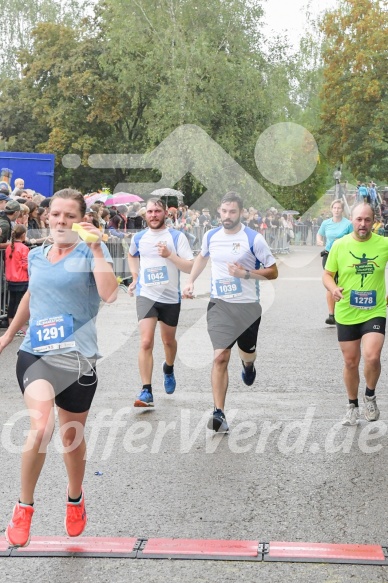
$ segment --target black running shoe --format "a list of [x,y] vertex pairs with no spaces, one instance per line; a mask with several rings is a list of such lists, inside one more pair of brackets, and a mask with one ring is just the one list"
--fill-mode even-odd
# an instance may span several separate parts
[[207,427],[212,430],[218,433],[228,433],[229,429],[224,413],[221,409],[214,409],[214,410],[208,422]]

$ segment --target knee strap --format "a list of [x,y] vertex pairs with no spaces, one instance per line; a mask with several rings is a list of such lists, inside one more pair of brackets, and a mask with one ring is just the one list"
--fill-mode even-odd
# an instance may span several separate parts
[[238,348],[239,354],[242,361],[248,363],[252,363],[256,360],[257,354],[255,350],[253,353],[247,353]]

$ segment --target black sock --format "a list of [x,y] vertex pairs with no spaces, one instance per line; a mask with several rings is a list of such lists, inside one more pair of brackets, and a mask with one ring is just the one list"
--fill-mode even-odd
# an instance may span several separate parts
[[29,506],[33,507],[34,505],[34,503],[25,503],[20,501],[20,499],[18,500],[19,504],[21,504],[25,506]]
[[375,390],[372,390],[367,387],[366,386],[365,395],[369,397],[374,397],[375,395]]
[[148,390],[152,395],[152,385],[150,384],[145,384],[147,385],[143,385],[142,390]]
[[359,406],[358,402],[358,398],[356,399],[349,399],[349,404],[354,404],[354,405],[357,409]]
[[242,362],[243,366],[245,370],[249,370],[253,368],[254,364],[253,362],[251,363],[245,363],[243,360]]
[[163,368],[163,372],[166,374],[172,374],[174,370],[174,365],[167,365],[166,361],[165,363],[164,361]]
[[81,502],[82,496],[82,491],[81,494],[78,498],[74,499],[70,498],[70,496],[68,496],[68,501],[72,503],[77,504]]

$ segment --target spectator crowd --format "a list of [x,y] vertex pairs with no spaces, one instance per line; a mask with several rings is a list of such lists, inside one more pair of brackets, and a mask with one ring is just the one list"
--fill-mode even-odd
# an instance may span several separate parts
[[[2,169],[0,184],[0,250],[4,250],[4,254],[9,264],[7,270],[3,269],[6,274],[9,292],[16,291],[11,298],[12,314],[17,308],[18,300],[28,284],[28,275],[25,268],[27,250],[44,243],[49,236],[48,219],[50,199],[25,186],[24,178],[15,178],[13,190],[10,184],[12,173],[9,169]],[[129,280],[127,262],[128,249],[133,235],[146,227],[145,214],[146,210],[145,203],[139,202],[107,206],[104,201],[107,198],[102,195],[100,201],[97,193],[93,193],[94,204],[87,205],[91,195],[86,195],[85,199],[87,204],[86,220],[105,233],[104,238],[114,259],[116,274]],[[263,235],[273,252],[288,252],[291,245],[315,245],[317,241],[317,233],[323,221],[331,217],[331,213],[322,211],[317,218],[307,214],[302,219],[297,211],[280,212],[274,207],[263,210],[251,207],[243,209],[241,220],[243,224]],[[218,211],[205,207],[200,210],[193,209],[182,203],[169,207],[166,222],[167,227],[182,231],[185,235],[193,252],[198,252],[204,234],[210,229],[218,227],[221,223]],[[376,216],[373,232],[383,236],[388,236],[388,187],[378,196],[375,182],[366,183],[359,181],[352,203],[360,201],[368,202],[375,207]]]

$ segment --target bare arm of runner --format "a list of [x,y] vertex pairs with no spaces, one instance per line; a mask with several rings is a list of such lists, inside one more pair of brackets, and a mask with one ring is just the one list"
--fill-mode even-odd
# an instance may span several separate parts
[[194,261],[193,259],[189,260],[183,258],[179,256],[174,252],[170,251],[166,245],[160,244],[157,244],[158,252],[160,256],[169,260],[181,271],[185,273],[191,273]]
[[182,293],[182,297],[191,299],[193,297],[194,285],[195,281],[205,268],[207,264],[209,257],[203,257],[201,253],[199,253],[194,262],[192,266],[192,270],[191,271],[190,276]]
[[0,353],[13,339],[17,331],[21,329],[26,323],[29,319],[30,315],[29,305],[30,299],[30,293],[28,290],[24,295],[20,303],[16,313],[9,327],[5,333],[0,339]]
[[[272,265],[272,266],[255,270],[249,270],[250,278],[253,279],[263,279],[272,280],[278,278],[278,271],[276,263]],[[229,274],[235,277],[241,278],[245,277],[247,271],[245,267],[240,264],[236,263],[230,264],[229,262],[228,267]]]
[[139,257],[135,257],[130,254],[128,254],[128,260],[129,270],[132,276],[132,281],[128,288],[128,294],[131,296],[135,295],[134,294],[134,290],[135,290],[138,278],[139,268],[140,262]]
[[337,302],[344,298],[342,293],[344,288],[338,287],[334,280],[335,273],[325,270],[322,277],[322,280],[325,287],[332,295],[335,302]]
[[78,225],[85,231],[97,238],[95,242],[86,243],[93,253],[94,261],[94,266],[93,273],[99,295],[104,302],[112,303],[117,299],[118,289],[118,283],[115,274],[114,275],[112,264],[107,261],[102,250],[101,245],[102,237],[103,233],[93,225],[87,222],[80,222]]
[[97,290],[99,295],[104,302],[112,303],[117,299],[118,289],[118,284],[117,279],[114,273],[112,264],[106,261],[100,243],[94,243],[90,245],[95,261],[95,268],[93,271],[94,278],[96,282]]

